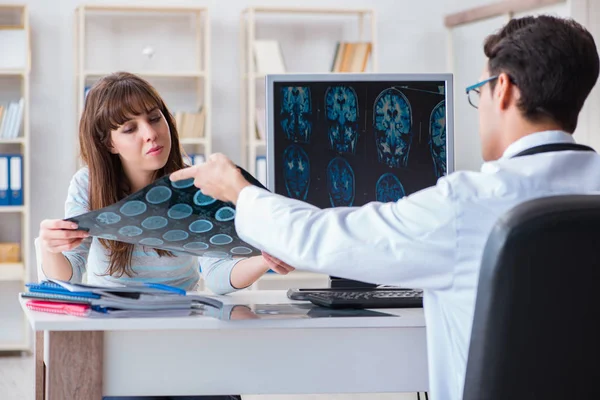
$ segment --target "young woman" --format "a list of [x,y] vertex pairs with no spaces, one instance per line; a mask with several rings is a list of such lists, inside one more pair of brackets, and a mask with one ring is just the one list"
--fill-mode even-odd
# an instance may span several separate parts
[[[183,168],[184,164],[174,119],[156,90],[147,81],[128,73],[115,73],[100,79],[88,93],[79,128],[80,151],[86,166],[78,171],[71,180],[64,212],[67,218],[110,205],[141,189],[158,178]],[[223,260],[200,257],[92,237],[76,229],[76,224],[59,219],[42,221],[40,228],[43,272],[49,278],[80,282],[85,271],[88,283],[106,285],[139,281],[162,283],[193,291],[198,283],[201,267],[207,287],[217,294],[225,294],[251,285],[273,265],[268,255],[234,260]],[[286,273],[293,268],[279,268],[275,272]]]
[[[149,83],[135,75],[120,72],[102,78],[88,93],[79,128],[80,151],[86,166],[77,172],[71,182],[65,207],[66,218],[108,206],[151,183],[158,178],[184,167],[177,131],[173,117],[156,91]],[[89,237],[86,233],[76,230],[76,224],[60,220],[46,220],[41,223],[39,236],[42,243],[42,264],[45,275],[56,279],[79,281],[86,270],[88,283],[109,285],[117,282],[147,281],[163,283],[189,290],[196,288],[201,267],[208,288],[219,295],[249,286],[271,267],[267,260],[260,256],[239,260],[222,260],[191,256],[114,241]],[[285,273],[291,269],[282,268],[276,272]]]

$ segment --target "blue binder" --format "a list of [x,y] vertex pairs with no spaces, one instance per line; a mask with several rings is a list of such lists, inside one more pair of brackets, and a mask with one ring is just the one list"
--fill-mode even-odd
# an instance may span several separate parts
[[9,160],[9,205],[23,205],[23,168],[22,155],[10,155]]
[[9,205],[9,157],[4,154],[0,154],[0,206],[5,206]]

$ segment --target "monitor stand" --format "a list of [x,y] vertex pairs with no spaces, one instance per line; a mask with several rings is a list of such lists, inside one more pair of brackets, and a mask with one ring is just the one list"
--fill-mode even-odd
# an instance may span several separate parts
[[374,284],[342,278],[330,276],[330,288],[359,288],[363,289],[370,288],[375,288],[379,285]]

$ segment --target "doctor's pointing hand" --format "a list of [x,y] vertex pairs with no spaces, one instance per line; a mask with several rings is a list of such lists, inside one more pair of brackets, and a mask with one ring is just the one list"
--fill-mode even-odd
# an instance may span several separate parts
[[[170,175],[170,180],[175,181],[193,178],[195,186],[201,189],[203,194],[219,200],[236,204],[240,193],[244,188],[251,185],[242,175],[240,171],[234,163],[227,157],[223,154],[217,153],[211,155],[205,163],[185,168],[175,172]],[[263,252],[263,258],[272,270],[280,274],[286,274],[294,270],[293,267],[274,257],[268,254]]]
[[223,154],[219,153],[211,154],[205,163],[182,169],[171,174],[170,179],[174,181],[193,178],[195,186],[201,189],[203,194],[222,201],[230,202],[236,204],[240,192],[247,186],[251,185],[242,175],[240,171],[232,161]]

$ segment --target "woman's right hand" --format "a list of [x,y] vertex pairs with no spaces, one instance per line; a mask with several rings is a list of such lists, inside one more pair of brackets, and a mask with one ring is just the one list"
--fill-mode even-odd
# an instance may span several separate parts
[[40,225],[39,237],[45,250],[51,253],[60,253],[78,247],[85,238],[89,237],[89,235],[86,231],[76,230],[78,225],[75,223],[58,219],[53,220],[43,220]]

